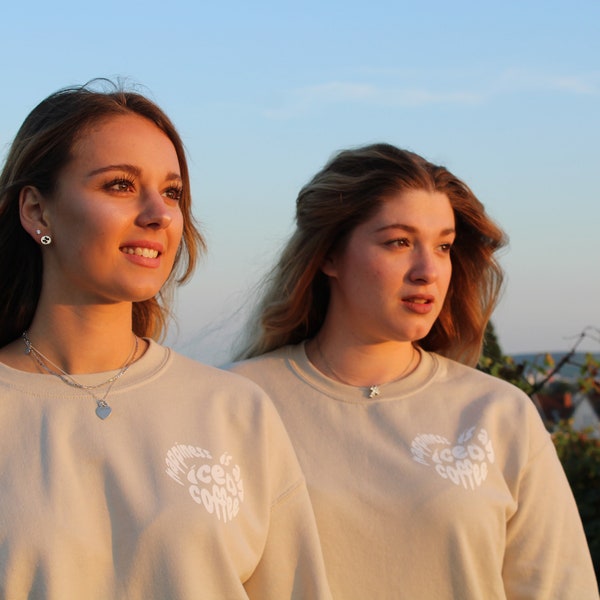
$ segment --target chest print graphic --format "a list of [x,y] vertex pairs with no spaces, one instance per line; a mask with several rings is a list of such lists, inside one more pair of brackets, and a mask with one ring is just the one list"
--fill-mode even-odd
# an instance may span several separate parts
[[481,486],[488,476],[488,465],[493,464],[495,460],[495,455],[492,442],[486,430],[482,428],[478,430],[475,426],[463,431],[454,444],[443,436],[432,434],[420,434],[414,438],[411,444],[412,459],[423,465],[434,468],[438,475],[458,486],[462,486],[469,491]]
[[166,464],[166,473],[181,486],[186,486],[191,498],[198,504],[204,507],[207,512],[223,522],[228,522],[235,518],[244,499],[244,488],[239,465],[235,464],[231,456],[226,452],[221,455],[218,460],[213,459],[211,452],[197,446],[181,444],[177,443],[167,452],[165,460]]

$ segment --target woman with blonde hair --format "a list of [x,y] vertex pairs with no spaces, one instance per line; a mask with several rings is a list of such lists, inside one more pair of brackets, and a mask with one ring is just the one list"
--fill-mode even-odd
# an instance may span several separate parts
[[494,256],[507,240],[470,189],[445,168],[388,144],[376,144],[340,152],[300,191],[297,201],[296,229],[264,285],[264,293],[250,324],[247,343],[230,368],[262,385],[275,402],[292,439],[304,471],[317,518],[332,594],[345,600],[371,598],[500,599],[598,598],[595,578],[577,508],[552,443],[533,404],[519,389],[473,368],[479,356],[486,325],[498,300],[504,275]]
[[0,281],[0,548],[0,597],[15,600],[146,600],[330,598],[306,485],[290,443],[274,407],[261,390],[241,378],[189,360],[158,343],[169,317],[169,300],[174,287],[189,278],[204,243],[192,216],[189,176],[183,144],[173,124],[160,108],[141,94],[110,86],[102,90],[95,84],[64,89],[43,100],[26,118],[10,149],[0,177]]

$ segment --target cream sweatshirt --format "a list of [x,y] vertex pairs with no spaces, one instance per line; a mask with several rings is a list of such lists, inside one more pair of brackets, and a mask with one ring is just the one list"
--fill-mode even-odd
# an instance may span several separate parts
[[[51,375],[25,373],[0,365],[0,597],[9,600],[208,600],[329,598],[313,514],[305,484],[289,439],[271,402],[257,386],[238,376],[196,363],[152,342],[146,354],[118,379],[107,398],[113,413],[104,421],[95,416],[95,401],[87,392],[70,387]],[[76,376],[85,385],[106,379],[110,374]]]
[[306,478],[316,515],[333,597],[342,600],[550,600],[598,600],[598,589],[580,518],[570,488],[550,438],[531,400],[513,385],[437,355],[422,352],[419,367],[405,379],[380,387],[380,395],[369,400],[367,390],[344,385],[325,377],[308,361],[302,343],[232,366],[233,370],[259,383],[274,401],[293,441]]

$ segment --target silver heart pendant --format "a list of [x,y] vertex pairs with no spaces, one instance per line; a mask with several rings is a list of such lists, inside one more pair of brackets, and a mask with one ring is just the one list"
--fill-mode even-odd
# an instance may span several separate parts
[[106,404],[102,404],[104,405],[98,405],[95,410],[96,414],[99,418],[103,420],[105,419],[110,415],[112,411],[111,407]]

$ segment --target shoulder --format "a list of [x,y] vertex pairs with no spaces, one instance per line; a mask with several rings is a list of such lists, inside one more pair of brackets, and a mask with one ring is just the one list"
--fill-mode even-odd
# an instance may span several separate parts
[[233,373],[237,373],[246,376],[259,373],[272,373],[285,364],[288,360],[293,359],[300,352],[302,352],[302,344],[296,346],[290,345],[282,347],[262,355],[239,361],[225,364],[221,367]]
[[495,422],[497,426],[502,427],[507,435],[509,431],[520,434],[527,430],[536,437],[541,436],[543,442],[547,438],[548,433],[538,410],[533,400],[522,390],[516,386],[504,380],[481,371],[477,369],[438,355],[434,355],[434,359],[439,363],[437,383],[451,401],[467,406],[483,415],[487,416],[489,422]]
[[191,410],[196,415],[200,409],[203,417],[216,429],[220,427],[227,429],[233,427],[252,436],[255,442],[259,439],[278,439],[277,444],[286,444],[284,428],[276,408],[268,394],[261,386],[242,375],[202,363],[170,349],[166,349],[169,357],[168,366],[164,374],[156,384],[162,387],[162,396],[169,395],[176,398],[182,415]]
[[507,423],[516,423],[525,421],[541,423],[540,414],[533,401],[523,390],[508,382],[474,368],[433,353],[434,360],[437,364],[436,382],[445,395],[451,396],[454,402],[463,402],[495,415]]
[[513,395],[516,397],[527,398],[526,394],[520,389],[514,385],[506,381],[475,368],[437,354],[431,354],[437,363],[440,376],[446,378],[451,381],[473,385],[479,388],[503,394]]
[[534,401],[519,388],[497,377],[440,356],[433,355],[439,366],[432,388],[434,396],[438,399],[438,410],[435,417],[453,423],[457,430],[469,436],[475,430],[493,443],[495,460],[501,467],[506,476],[516,478],[538,456],[555,455],[550,434]]
[[178,396],[200,396],[205,399],[212,397],[224,403],[264,405],[267,412],[271,403],[263,389],[249,379],[240,374],[202,363],[166,347],[161,347],[165,353],[165,367],[161,378],[163,385],[177,385]]

